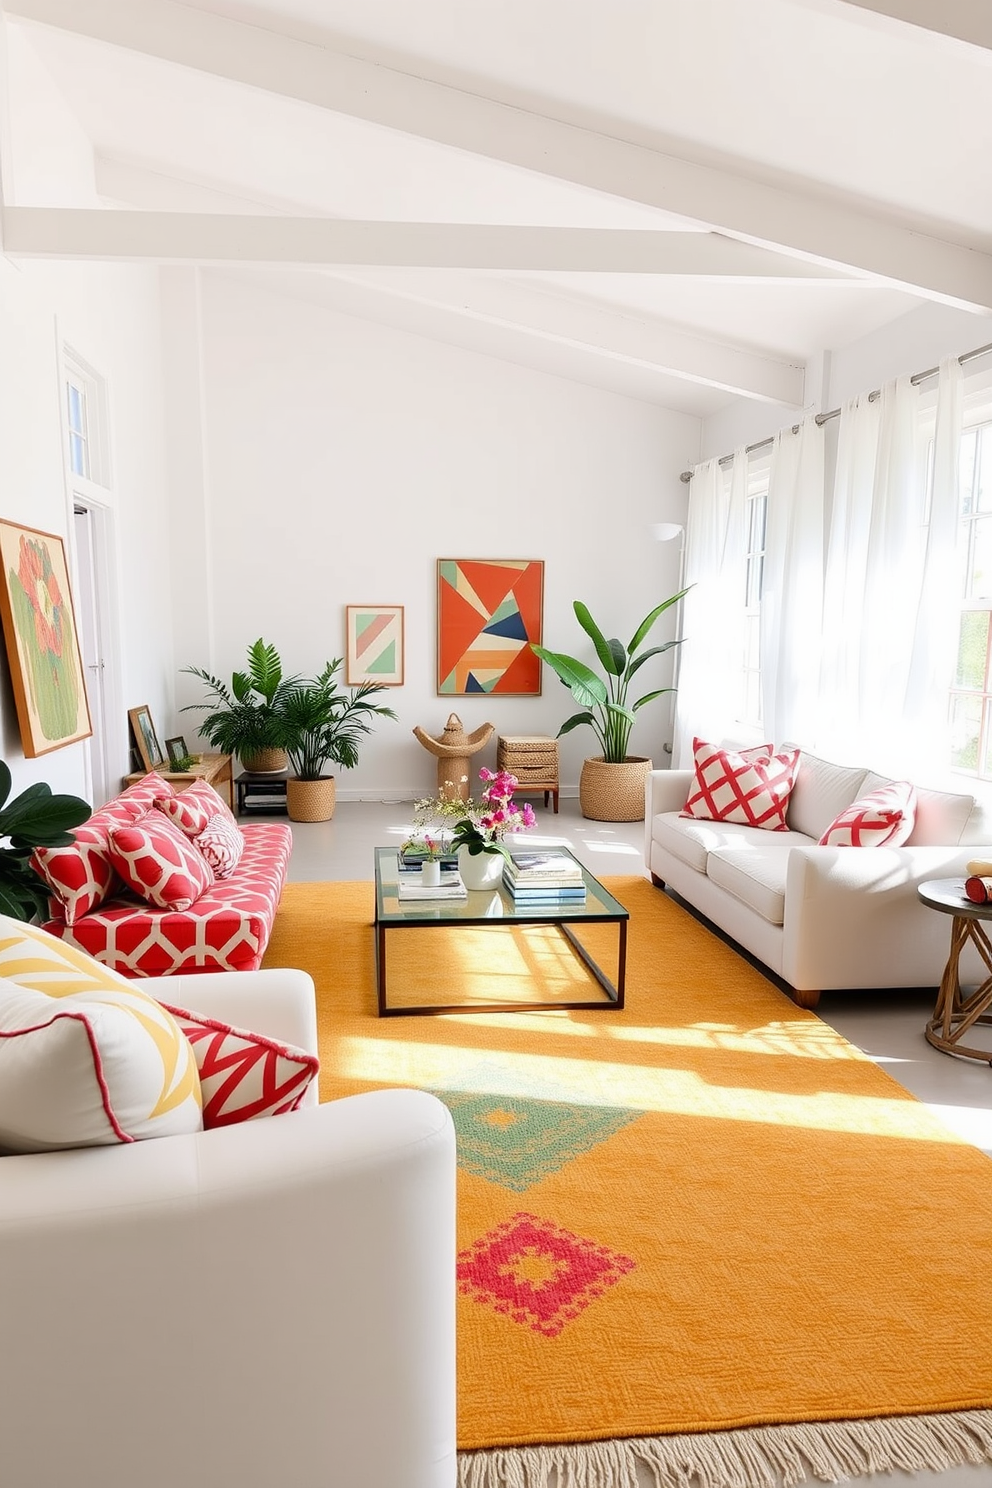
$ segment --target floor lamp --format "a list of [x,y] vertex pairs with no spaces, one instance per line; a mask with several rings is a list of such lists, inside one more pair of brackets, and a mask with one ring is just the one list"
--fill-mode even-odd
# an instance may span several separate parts
[[[680,544],[679,551],[677,592],[682,591],[684,584],[685,550],[685,529],[682,524],[671,522],[661,522],[651,525],[650,531],[653,538],[659,542],[672,542],[679,538]],[[681,658],[681,645],[677,645],[673,667],[672,690],[670,697],[670,724],[674,724],[675,705]],[[676,609],[676,640],[680,642],[682,638],[683,600],[679,599]],[[673,742],[662,746],[670,756],[673,752]]]

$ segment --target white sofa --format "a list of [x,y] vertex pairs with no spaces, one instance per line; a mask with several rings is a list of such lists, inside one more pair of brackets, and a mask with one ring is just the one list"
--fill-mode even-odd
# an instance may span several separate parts
[[[198,1133],[116,1146],[0,1157],[0,1480],[8,1488],[175,1488],[410,1488],[453,1488],[455,1481],[455,1149],[451,1118],[442,1103],[422,1091],[384,1090],[319,1105],[315,1086],[299,1112]],[[162,998],[317,1052],[313,984],[301,971],[272,971],[169,977]],[[141,985],[155,996],[155,979]]]
[[[816,842],[840,810],[887,780],[865,769],[839,766],[803,751],[787,813],[788,833],[679,816],[694,776],[691,770],[653,771],[646,783],[645,859],[653,883],[667,886],[789,985],[798,1004],[813,1008],[824,990],[937,986],[950,950],[950,918],[921,906],[916,891],[921,881],[964,876],[969,859],[992,857],[992,822],[985,804],[971,795],[919,789],[916,822],[906,846],[895,848],[820,847]],[[970,947],[961,964],[963,979],[984,980],[985,968]]]

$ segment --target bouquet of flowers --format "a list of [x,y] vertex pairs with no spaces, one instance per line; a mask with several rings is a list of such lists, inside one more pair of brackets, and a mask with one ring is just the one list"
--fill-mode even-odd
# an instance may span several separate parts
[[480,778],[486,785],[478,805],[473,802],[459,803],[460,813],[452,834],[452,847],[467,847],[470,855],[499,854],[509,860],[509,852],[502,841],[506,835],[535,825],[536,819],[533,809],[529,804],[518,805],[513,799],[513,793],[518,784],[517,778],[506,771],[493,772],[483,766],[479,773]]

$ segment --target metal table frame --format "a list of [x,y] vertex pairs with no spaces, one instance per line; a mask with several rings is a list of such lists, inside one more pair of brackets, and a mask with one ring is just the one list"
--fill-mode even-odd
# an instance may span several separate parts
[[[469,894],[467,900],[404,902],[402,911],[388,912],[385,901],[394,902],[390,889],[395,889],[397,850],[390,848],[375,848],[376,907],[374,929],[377,1008],[379,1017],[439,1015],[452,1012],[510,1012],[539,1010],[622,1009],[624,1005],[628,911],[583,867],[587,897],[585,905],[565,904],[526,909],[516,907],[511,894],[503,886]],[[606,997],[567,1001],[520,1001],[453,1003],[398,1007],[387,1004],[386,932],[417,927],[523,927],[531,925],[552,926],[559,931]],[[615,922],[618,928],[617,971],[614,983],[577,938],[573,925]],[[490,909],[494,893],[500,895],[500,915],[494,918]],[[474,912],[473,900],[478,902],[478,912]],[[573,857],[565,848],[559,850]]]

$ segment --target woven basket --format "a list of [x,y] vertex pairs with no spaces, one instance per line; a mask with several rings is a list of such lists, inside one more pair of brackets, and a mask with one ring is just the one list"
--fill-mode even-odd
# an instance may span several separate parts
[[241,756],[241,762],[245,771],[249,773],[276,773],[286,770],[288,765],[288,757],[285,750],[270,748],[261,750],[252,755]]
[[617,822],[644,820],[646,779],[653,766],[650,759],[630,756],[622,763],[609,764],[600,756],[586,759],[583,764],[579,784],[580,807],[584,817],[595,820]]
[[336,801],[336,781],[334,777],[324,777],[318,780],[308,781],[292,778],[287,781],[287,811],[290,819],[297,822],[320,822],[329,820],[333,817]]

